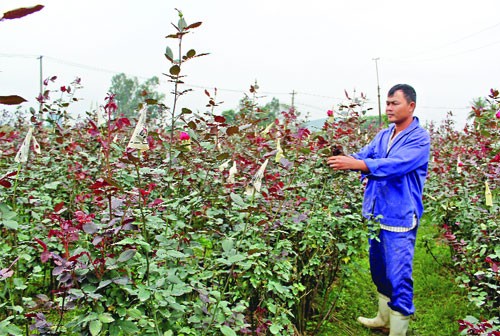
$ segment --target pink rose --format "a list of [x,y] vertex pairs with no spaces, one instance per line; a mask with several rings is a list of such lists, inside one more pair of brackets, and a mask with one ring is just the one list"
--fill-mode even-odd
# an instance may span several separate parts
[[327,114],[329,117],[333,117],[334,112],[332,111],[334,110],[329,110],[328,109]]
[[183,141],[186,140],[190,140],[190,137],[188,133],[184,132],[180,132],[179,139]]
[[500,109],[499,109],[496,114],[496,118],[499,118],[500,120]]

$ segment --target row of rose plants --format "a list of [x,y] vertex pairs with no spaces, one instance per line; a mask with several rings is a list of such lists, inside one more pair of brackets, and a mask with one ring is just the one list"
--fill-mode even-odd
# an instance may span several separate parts
[[[469,299],[481,310],[482,316],[465,318],[459,321],[463,334],[484,335],[488,332],[499,332],[500,324],[498,317],[500,313],[500,213],[498,204],[500,167],[500,96],[497,90],[492,89],[488,96],[484,99],[485,104],[472,107],[471,119],[463,129],[458,129],[450,116],[440,125],[429,125],[432,141],[432,152],[428,182],[426,186],[426,210],[436,225],[441,228],[443,241],[449,245],[451,258],[450,266],[456,273],[456,282],[467,291]],[[485,320],[484,316],[497,317],[492,320]]]
[[[2,281],[5,285],[0,308],[5,332],[19,335],[21,328],[35,329],[44,334],[88,331],[92,335],[130,333],[177,335],[224,334],[291,334],[305,331],[307,322],[317,313],[326,311],[323,301],[317,302],[341,276],[342,266],[364,244],[365,232],[358,210],[362,192],[357,176],[333,174],[324,163],[332,143],[353,145],[356,141],[356,112],[347,120],[327,124],[323,135],[313,135],[299,123],[293,110],[283,113],[282,118],[269,121],[269,128],[258,127],[258,112],[242,110],[236,125],[226,125],[223,117],[215,115],[195,116],[182,128],[176,125],[176,130],[150,129],[145,137],[147,149],[128,148],[137,121],[113,115],[117,106],[110,95],[103,108],[109,119],[100,127],[93,119],[70,128],[57,123],[46,128],[35,114],[31,119],[36,127],[4,128],[1,139],[3,177],[0,204],[2,223]],[[31,150],[26,161],[18,163],[25,135],[32,132]]]
[[[1,252],[0,333],[9,335],[40,334],[126,335],[131,334],[172,335],[305,334],[308,328],[316,333],[333,308],[325,298],[342,278],[344,267],[354,255],[364,249],[367,231],[359,213],[362,189],[357,175],[332,172],[324,163],[333,147],[344,146],[356,151],[369,136],[370,129],[360,130],[362,106],[355,102],[339,108],[344,112],[342,119],[330,118],[321,132],[313,134],[305,127],[293,108],[274,120],[261,119],[254,85],[234,123],[228,124],[223,116],[217,115],[214,97],[207,91],[209,112],[193,113],[189,108],[179,108],[184,94],[182,67],[184,63],[202,55],[191,49],[183,53],[183,37],[202,23],[186,24],[181,12],[175,33],[166,37],[178,42],[177,58],[168,46],[164,57],[171,63],[166,75],[173,86],[173,103],[168,106],[146,99],[133,120],[117,115],[117,101],[109,94],[100,109],[88,112],[88,118],[72,124],[70,113],[71,103],[79,100],[76,94],[81,84],[79,79],[67,85],[58,84],[56,76],[46,78],[39,100],[40,111],[30,110],[30,121],[17,120],[11,125],[3,125],[0,132],[0,212]],[[158,104],[163,114],[161,120],[147,120],[147,106]]]

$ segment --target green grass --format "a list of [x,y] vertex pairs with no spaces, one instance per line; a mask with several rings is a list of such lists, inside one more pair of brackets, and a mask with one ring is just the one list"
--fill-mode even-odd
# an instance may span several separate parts
[[[450,262],[449,248],[440,244],[436,238],[438,230],[426,220],[419,229],[414,261],[414,297],[416,312],[410,323],[409,336],[454,336],[459,335],[457,320],[462,319],[469,315],[479,315],[478,310],[467,300],[467,294],[454,283],[454,275],[445,265]],[[373,317],[376,313],[377,307],[377,298],[376,289],[371,280],[367,254],[349,265],[350,274],[343,279],[343,285],[333,289],[328,299],[331,303],[335,302],[335,308],[328,321],[324,323],[319,336],[344,336],[384,335],[379,332],[369,330],[360,325],[355,319],[359,316]],[[425,243],[427,241],[432,254],[429,253]]]

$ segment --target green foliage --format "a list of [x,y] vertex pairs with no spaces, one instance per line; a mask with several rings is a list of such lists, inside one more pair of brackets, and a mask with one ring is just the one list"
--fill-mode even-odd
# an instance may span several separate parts
[[364,121],[361,126],[363,129],[368,128],[374,127],[375,128],[381,127],[382,128],[388,127],[389,124],[388,119],[386,114],[382,114],[382,126],[379,126],[379,117],[377,116],[365,116],[363,117]]
[[[182,88],[184,81],[184,63],[204,55],[192,49],[182,53],[182,40],[202,22],[188,24],[180,11],[179,19],[168,39],[178,46],[176,53],[168,46],[165,53],[169,68],[165,75],[173,86],[173,104],[169,106],[156,102],[145,102],[167,112],[157,125],[150,114],[146,126],[138,129],[144,138],[146,150],[128,147],[136,122],[120,113],[120,105],[128,104],[117,94],[107,96],[103,105],[105,121],[89,113],[90,120],[69,127],[66,112],[79,81],[64,89],[60,99],[52,101],[48,95],[41,96],[42,110],[38,113],[32,112],[30,124],[0,132],[1,168],[5,172],[0,179],[0,250],[2,254],[0,280],[5,285],[0,293],[0,331],[12,333],[31,328],[41,334],[68,333],[95,335],[232,335],[244,333],[259,335],[292,335],[306,332],[307,327],[318,330],[331,312],[323,298],[328,296],[332,287],[351,272],[351,259],[364,250],[367,231],[360,214],[362,190],[358,175],[332,171],[324,164],[333,146],[341,146],[345,153],[357,151],[374,135],[374,129],[362,129],[364,109],[358,100],[340,107],[343,118],[326,122],[320,132],[310,133],[293,109],[277,113],[277,99],[262,108],[258,100],[258,85],[252,85],[240,111],[231,122],[217,112],[216,91],[207,93],[209,111],[200,115],[180,105],[180,98],[189,91]],[[30,125],[44,154],[30,154],[27,163],[13,161]],[[57,77],[46,80],[46,92],[53,92],[51,88]],[[124,88],[137,85],[121,76]],[[137,102],[125,108],[135,111]]]
[[[304,329],[307,321],[321,311],[316,297],[325,293],[364,241],[364,227],[358,211],[361,199],[361,186],[356,176],[333,174],[325,164],[325,152],[334,141],[355,146],[357,136],[352,130],[358,122],[356,113],[349,120],[327,126],[322,133],[312,135],[301,123],[294,111],[283,111],[278,121],[274,120],[277,101],[261,110],[257,100],[257,86],[252,86],[246,109],[232,126],[216,113],[215,93],[209,93],[211,112],[201,116],[177,105],[182,93],[183,62],[202,55],[190,50],[176,59],[169,47],[164,55],[171,64],[168,77],[174,86],[174,104],[170,109],[170,128],[148,127],[146,151],[127,148],[133,129],[132,121],[120,114],[119,95],[109,95],[103,105],[106,120],[80,123],[69,129],[63,119],[46,128],[46,113],[34,114],[35,136],[43,150],[42,156],[31,153],[28,162],[16,164],[13,159],[27,131],[27,125],[1,134],[2,166],[8,173],[2,178],[1,211],[2,282],[6,283],[0,299],[5,303],[0,310],[5,330],[35,328],[41,333],[132,334],[232,335],[246,331],[262,334],[293,335],[296,329]],[[64,95],[55,103],[45,96],[42,109],[63,117],[69,96]],[[200,23],[188,25],[181,13],[176,33],[167,37],[179,41]],[[238,169],[237,173],[223,166],[228,160]],[[49,93],[56,78],[50,78],[46,86]],[[276,159],[279,141],[282,155]]]
[[431,137],[433,141],[433,148],[429,179],[426,188],[426,210],[430,212],[443,233],[442,239],[449,245],[451,253],[450,263],[456,272],[456,281],[468,291],[469,299],[485,312],[493,311],[500,312],[500,288],[498,287],[500,262],[499,209],[498,201],[499,193],[497,177],[500,173],[500,133],[496,116],[499,106],[498,90],[491,90],[491,94],[483,100],[477,100],[477,104],[473,108],[474,117],[471,124],[467,125],[462,132],[455,130],[453,122],[449,120],[439,127],[431,126]]
[[137,109],[148,100],[148,111],[151,118],[159,118],[161,113],[157,104],[161,103],[165,99],[165,94],[158,92],[157,89],[160,83],[158,77],[154,76],[140,83],[136,77],[128,77],[123,73],[112,76],[109,92],[115,95],[115,99],[117,102],[118,108],[117,112],[127,117],[133,117]]
[[[466,299],[467,294],[453,282],[453,270],[443,265],[447,265],[450,257],[450,252],[446,245],[435,241],[440,229],[433,225],[432,216],[424,216],[422,223],[419,228],[417,243],[415,251],[413,275],[414,283],[414,299],[416,311],[411,320],[408,335],[423,335],[450,336],[459,334],[459,326],[457,321],[463,317],[477,312],[477,308]],[[358,255],[348,267],[351,271],[342,277],[329,294],[327,300],[329,304],[334,306],[331,319],[321,329],[316,335],[322,336],[333,335],[347,335],[366,336],[376,334],[356,321],[358,316],[374,317],[377,310],[377,291],[370,277],[367,253]]]

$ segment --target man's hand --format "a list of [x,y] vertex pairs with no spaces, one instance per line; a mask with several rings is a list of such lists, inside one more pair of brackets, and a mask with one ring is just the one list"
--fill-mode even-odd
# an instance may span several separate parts
[[358,170],[366,173],[370,172],[363,160],[358,160],[350,156],[346,156],[340,155],[342,156],[332,156],[327,159],[327,163],[332,169],[337,170]]

